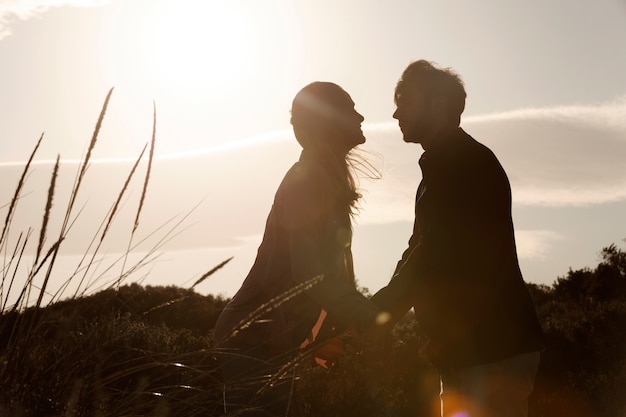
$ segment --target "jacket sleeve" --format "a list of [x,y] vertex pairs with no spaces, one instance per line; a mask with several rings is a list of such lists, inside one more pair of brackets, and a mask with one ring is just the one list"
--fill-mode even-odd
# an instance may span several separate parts
[[[506,245],[498,232],[502,227],[502,219],[506,219],[508,203],[510,207],[510,193],[505,175],[494,158],[484,152],[471,157],[440,160],[436,166],[431,166],[424,190],[419,190],[416,203],[416,223],[408,248],[403,255],[389,284],[372,297],[373,301],[397,320],[413,306],[430,312],[430,305],[444,305],[454,303],[455,299],[469,296],[464,290],[475,292],[487,285],[485,281],[495,274],[489,273],[502,257]],[[502,252],[494,252],[494,247]]]
[[390,315],[390,320],[397,323],[413,306],[413,299],[412,295],[414,291],[413,287],[414,274],[410,273],[408,270],[415,266],[408,263],[409,260],[413,261],[417,255],[415,254],[420,237],[418,220],[415,220],[412,234],[409,240],[408,245],[397,264],[391,279],[387,286],[383,287],[370,298],[381,310]]

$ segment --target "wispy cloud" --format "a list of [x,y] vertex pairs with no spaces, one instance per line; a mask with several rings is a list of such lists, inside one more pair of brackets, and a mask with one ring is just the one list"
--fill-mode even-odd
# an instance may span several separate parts
[[[158,229],[168,219],[183,216],[199,202],[204,201],[184,223],[188,229],[166,247],[167,251],[205,248],[218,254],[207,263],[215,263],[235,254],[238,263],[229,266],[229,278],[243,276],[253,259],[256,245],[243,237],[260,235],[276,189],[283,175],[297,158],[300,150],[290,131],[282,131],[223,146],[209,148],[191,153],[165,156],[155,164],[144,226],[146,232]],[[501,160],[511,179],[515,204],[539,207],[548,205],[557,206],[587,205],[626,199],[626,126],[626,104],[622,101],[605,105],[522,110],[514,112],[468,118],[462,123],[466,130],[491,148]],[[382,180],[361,180],[364,198],[355,228],[395,223],[404,223],[408,234],[413,218],[414,193],[421,178],[418,159],[422,151],[420,145],[405,144],[395,123],[364,126],[368,139],[365,148],[381,155],[370,159],[383,173]],[[128,172],[130,161],[102,161],[91,166],[83,197],[87,206],[76,228],[82,232],[72,235],[67,247],[69,254],[82,252],[91,227],[100,223]],[[543,265],[550,260],[555,248],[571,237],[549,230],[545,222],[528,230],[516,230],[519,257],[524,261]],[[39,218],[44,205],[50,166],[43,163],[35,168],[26,185],[25,196],[20,201],[19,215],[14,220],[15,230],[26,230],[33,218]],[[9,198],[13,180],[19,176],[21,165],[6,164],[1,167],[0,208]],[[58,195],[68,194],[75,168],[66,164],[61,167]],[[124,222],[112,235],[115,239],[107,249],[111,253],[122,251],[126,242]],[[393,265],[396,254],[380,253],[380,265]],[[140,187],[134,183],[131,190],[136,197]],[[408,236],[394,236],[384,238],[405,240]],[[130,212],[134,207],[131,201],[126,207]]]
[[469,118],[465,123],[467,130],[493,149],[501,160],[511,179],[517,203],[532,205],[576,205],[597,204],[626,199],[626,97],[614,102],[595,106],[577,106],[540,109],[529,109],[497,115]]
[[[491,148],[502,162],[511,180],[515,205],[534,206],[566,206],[598,204],[626,199],[626,100],[599,106],[583,106],[528,110],[469,118],[462,122],[466,130]],[[275,191],[283,175],[298,157],[299,148],[289,131],[281,131],[239,142],[185,154],[162,156],[155,166],[153,203],[161,214],[154,217],[153,227],[158,227],[158,222],[187,210],[206,198],[205,202],[197,213],[203,227],[210,229],[215,244],[222,245],[229,239],[260,233]],[[382,180],[361,180],[364,197],[358,221],[361,225],[413,221],[414,194],[421,177],[418,160],[422,150],[420,146],[403,142],[397,126],[393,123],[365,126],[368,139],[365,148],[382,156],[370,158],[383,174]],[[117,163],[94,163],[91,173],[97,193],[87,197],[106,208],[106,196],[114,196],[128,169],[116,159]],[[27,191],[34,193],[45,190],[46,168],[42,165],[38,173],[30,178]],[[2,164],[4,188],[11,189],[8,179],[16,175],[21,164]],[[27,213],[29,218],[36,215],[39,206],[35,204]],[[36,202],[34,195],[20,203],[26,207],[30,201]],[[63,165],[63,179],[66,172],[70,167]],[[219,224],[212,224],[210,219],[219,219]],[[201,244],[203,237],[192,245]]]
[[[208,158],[225,152],[242,151],[247,152],[251,149],[257,148],[260,146],[266,147],[273,144],[285,143],[289,141],[293,141],[293,135],[291,130],[278,130],[257,135],[200,149],[195,149],[172,153],[159,154],[155,152],[154,161],[160,161],[179,160],[204,158]],[[127,164],[132,163],[136,160],[136,156],[128,156],[128,157],[96,158],[89,162],[92,164]],[[0,168],[7,167],[24,167],[25,161],[0,161]],[[51,165],[55,163],[55,159],[39,159],[32,162],[33,165]],[[65,164],[78,165],[82,163],[82,159],[71,159],[61,158],[61,162]]]
[[550,248],[558,241],[564,240],[564,237],[554,232],[547,230],[520,230],[516,232],[517,252],[520,259],[529,260],[541,261],[545,260]]
[[[501,161],[511,180],[515,204],[538,206],[564,206],[598,204],[626,199],[626,96],[614,102],[593,106],[576,106],[521,110],[510,112],[465,118],[461,125],[476,139],[490,147]],[[397,202],[409,189],[413,193],[421,175],[416,161],[422,150],[419,145],[403,144],[396,123],[386,123],[370,127],[368,131],[369,144],[385,157],[384,180],[371,186],[371,199],[376,199],[376,217],[399,214],[400,210],[411,217],[413,211],[398,207]]]
[[12,27],[16,22],[30,19],[39,16],[52,8],[65,6],[74,7],[90,7],[99,6],[108,3],[110,0],[2,0],[0,3],[0,40],[12,34]]

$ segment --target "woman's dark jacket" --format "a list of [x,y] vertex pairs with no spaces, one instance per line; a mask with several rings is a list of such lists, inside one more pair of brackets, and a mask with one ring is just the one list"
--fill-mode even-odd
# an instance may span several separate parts
[[423,176],[417,192],[413,234],[389,284],[371,299],[398,319],[413,307],[420,326],[431,340],[426,352],[432,362],[442,368],[455,368],[491,362],[523,353],[540,350],[543,342],[543,334],[518,264],[511,210],[511,189],[506,173],[493,153],[462,130],[458,128],[439,136],[419,159]]
[[[253,266],[241,287],[220,315],[214,330],[214,337],[218,344],[231,347],[264,346],[273,351],[282,352],[298,348],[309,336],[323,308],[338,326],[344,327],[373,322],[379,309],[355,289],[351,252],[351,228],[349,210],[344,191],[329,175],[326,167],[304,151],[299,159],[286,174],[278,189],[266,223],[264,235]],[[315,284],[284,300],[284,294],[301,284],[309,282],[319,276]],[[264,304],[268,310],[252,322],[246,321],[250,314]]]

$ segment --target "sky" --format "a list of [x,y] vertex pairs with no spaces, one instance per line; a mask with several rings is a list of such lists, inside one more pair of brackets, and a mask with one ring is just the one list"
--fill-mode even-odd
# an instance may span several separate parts
[[[361,178],[363,198],[354,226],[353,250],[358,284],[374,292],[387,283],[412,231],[414,194],[421,177],[417,162],[422,150],[418,145],[404,143],[393,117],[393,87],[407,64],[422,57],[455,70],[463,77],[468,95],[462,128],[494,151],[510,177],[513,196],[513,215],[521,267],[527,282],[550,285],[571,270],[597,266],[600,249],[614,243],[623,249],[626,232],[626,8],[624,0],[478,1],[446,0],[316,0],[169,0],[0,0],[0,219],[4,219],[23,168],[39,137],[44,134],[0,254],[3,258],[1,300],[12,299],[32,264],[55,158],[61,160],[45,248],[57,237],[70,190],[108,91],[113,92],[72,219],[76,219],[64,243],[47,288],[47,301],[104,288],[138,261],[141,266],[125,282],[190,287],[203,273],[232,256],[231,262],[194,288],[200,293],[233,296],[253,262],[277,185],[300,153],[289,125],[289,108],[295,92],[313,80],[332,81],[346,89],[365,118],[363,126],[367,141],[359,152],[382,174],[380,179]],[[148,161],[145,155],[129,185],[110,233],[85,271],[96,236],[143,147],[151,141],[154,108],[156,112],[156,139],[149,185],[137,231],[131,236]],[[7,284],[16,267],[10,260],[21,232],[33,231],[11,290]],[[34,287],[44,284],[38,275]]]

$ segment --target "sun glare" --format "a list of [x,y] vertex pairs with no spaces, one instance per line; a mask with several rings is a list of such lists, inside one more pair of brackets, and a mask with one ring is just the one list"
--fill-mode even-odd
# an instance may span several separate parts
[[145,66],[153,71],[151,77],[156,77],[154,81],[170,83],[174,88],[200,89],[217,87],[227,79],[234,79],[240,76],[244,58],[249,56],[252,52],[249,46],[251,35],[241,13],[237,13],[231,2],[218,1],[194,2],[176,1],[157,8],[153,17],[146,25],[144,36],[147,49],[144,53],[145,59]]
[[261,59],[264,50],[263,43],[272,37],[271,29],[258,35],[258,17],[253,14],[245,2],[214,0],[199,1],[195,0],[153,0],[129,3],[122,6],[115,17],[114,41],[111,57],[118,84],[141,90],[153,98],[164,95],[189,96],[205,94],[220,95],[226,94],[230,85],[239,83],[250,76],[249,63]]
[[[269,124],[288,109],[289,100],[282,100],[282,96],[291,95],[292,80],[300,74],[301,39],[292,7],[270,0],[127,0],[112,3],[103,37],[103,77],[116,87],[116,96],[128,109],[128,117],[123,122],[136,130],[138,108],[152,112],[151,99],[155,100],[159,113],[159,130],[163,149],[168,146],[166,141],[171,139],[171,147],[179,151],[204,147],[210,142],[217,143],[258,134],[275,127]],[[249,123],[240,123],[244,112]],[[271,106],[282,106],[277,110]]]

